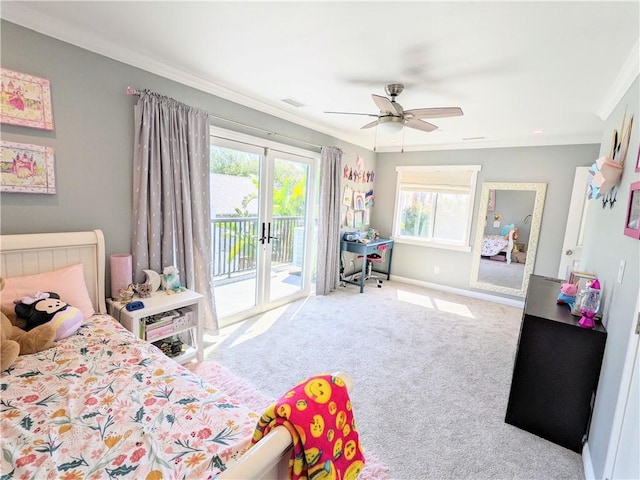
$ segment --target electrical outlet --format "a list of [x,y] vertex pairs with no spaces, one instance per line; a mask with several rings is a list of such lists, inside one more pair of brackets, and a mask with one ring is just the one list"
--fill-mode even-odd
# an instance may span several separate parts
[[617,278],[617,283],[620,284],[621,284],[623,279],[626,262],[625,260],[621,260],[620,263]]
[[440,273],[440,269],[439,266],[434,266],[434,274],[436,274],[436,275]]

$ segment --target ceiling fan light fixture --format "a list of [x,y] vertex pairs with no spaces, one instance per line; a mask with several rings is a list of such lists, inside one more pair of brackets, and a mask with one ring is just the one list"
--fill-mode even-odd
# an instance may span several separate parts
[[399,117],[389,116],[384,117],[380,117],[378,121],[378,130],[382,133],[394,134],[399,132],[403,130],[404,125],[403,120]]

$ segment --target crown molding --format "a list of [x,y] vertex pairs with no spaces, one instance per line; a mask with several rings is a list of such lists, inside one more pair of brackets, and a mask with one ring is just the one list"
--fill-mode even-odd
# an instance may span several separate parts
[[374,150],[378,153],[390,153],[413,152],[455,150],[467,150],[499,148],[537,147],[546,146],[564,146],[569,145],[592,144],[600,145],[602,139],[600,133],[588,135],[571,135],[543,136],[538,138],[532,139],[523,138],[519,140],[499,140],[493,141],[487,140],[459,143],[447,143],[415,145],[404,146],[398,145],[387,145],[378,147]]
[[[28,2],[13,2],[2,7],[1,15],[3,19],[29,29],[75,46],[132,66],[241,105],[273,116],[356,145],[364,148],[368,148],[366,141],[361,138],[349,135],[295,114],[270,103],[259,100],[251,96],[177,69],[166,64],[138,54],[132,51],[126,51],[111,42],[99,39],[89,31],[84,30],[31,9]],[[142,89],[144,85],[135,87]]]
[[626,60],[616,78],[613,84],[605,96],[600,107],[596,113],[603,121],[606,121],[625,94],[629,89],[636,78],[640,73],[640,39],[635,45]]

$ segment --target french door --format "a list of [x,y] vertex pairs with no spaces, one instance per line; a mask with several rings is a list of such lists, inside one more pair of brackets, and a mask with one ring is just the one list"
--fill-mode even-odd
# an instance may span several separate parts
[[316,161],[313,152],[306,152],[251,138],[240,141],[211,136],[211,172],[212,242],[214,262],[214,291],[219,324],[225,326],[294,300],[310,293],[314,246],[313,225],[313,207]]

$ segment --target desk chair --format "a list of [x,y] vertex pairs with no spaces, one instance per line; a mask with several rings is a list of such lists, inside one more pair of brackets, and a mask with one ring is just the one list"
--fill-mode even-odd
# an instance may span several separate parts
[[[377,252],[371,253],[366,256],[366,261],[367,263],[365,280],[376,279],[378,289],[381,288],[383,283],[382,279],[378,276],[372,274],[373,263],[384,263],[386,260],[386,251],[389,245],[385,244],[377,246]],[[358,255],[358,258],[364,260],[363,255]]]

